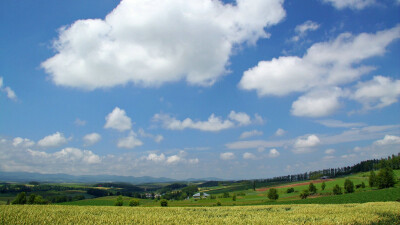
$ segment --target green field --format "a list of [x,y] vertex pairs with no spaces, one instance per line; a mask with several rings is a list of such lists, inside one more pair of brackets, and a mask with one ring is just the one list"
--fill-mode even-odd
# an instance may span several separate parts
[[[267,190],[263,191],[259,189],[255,191],[251,189],[229,192],[231,197],[227,198],[222,198],[222,194],[214,194],[215,199],[202,199],[196,200],[192,198],[185,200],[170,200],[169,205],[175,207],[193,207],[216,206],[218,201],[223,206],[235,206],[258,205],[293,204],[331,204],[354,203],[397,201],[400,199],[400,185],[399,183],[393,188],[379,190],[379,189],[368,187],[368,177],[369,173],[358,173],[347,177],[339,178],[329,181],[325,181],[326,185],[325,191],[321,187],[322,183],[317,183],[314,185],[318,188],[317,194],[305,199],[300,199],[299,194],[303,190],[308,188],[308,181],[295,182],[281,184],[284,186],[303,184],[304,185],[292,187],[296,190],[292,193],[286,193],[288,187],[274,186],[278,189],[279,199],[276,201],[272,201],[267,198]],[[58,203],[61,205],[99,206],[113,206],[116,200],[116,196],[109,196],[70,202]],[[356,189],[354,193],[338,195],[332,195],[332,189],[337,184],[343,188],[345,179],[350,179],[355,185],[365,183],[367,187]],[[203,188],[200,190],[210,193],[225,193],[238,187],[236,183],[231,186],[220,186]],[[146,199],[139,199],[140,205],[146,207],[153,206],[159,206],[160,202],[156,200]],[[124,196],[124,205],[127,206],[131,198]],[[236,201],[231,200],[233,194],[237,194]],[[400,169],[395,172],[398,180],[400,174]]]

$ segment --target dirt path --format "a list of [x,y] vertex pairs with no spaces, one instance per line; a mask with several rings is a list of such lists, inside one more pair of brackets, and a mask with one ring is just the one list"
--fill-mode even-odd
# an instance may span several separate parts
[[255,190],[258,191],[266,191],[270,189],[271,188],[287,188],[299,186],[309,185],[311,183],[315,183],[313,184],[320,183],[329,181],[333,181],[334,179],[323,179],[318,180],[315,180],[311,182],[307,182],[299,183],[288,185],[279,186],[267,188],[260,188]]

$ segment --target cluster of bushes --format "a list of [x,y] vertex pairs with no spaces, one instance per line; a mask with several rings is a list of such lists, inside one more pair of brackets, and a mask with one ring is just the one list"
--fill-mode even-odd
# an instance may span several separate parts
[[64,202],[81,200],[85,199],[85,196],[81,195],[77,195],[72,197],[70,196],[50,196],[44,199],[41,195],[31,194],[27,196],[26,192],[21,192],[16,196],[15,200],[10,203],[13,204],[40,204],[59,203]]
[[[118,196],[114,204],[116,206],[123,206],[124,202],[123,197],[121,194],[120,196]],[[134,207],[135,207],[140,205],[140,201],[137,199],[131,199],[129,202],[129,206]],[[168,200],[164,199],[163,198],[160,202],[160,206],[165,207],[169,206],[168,205]]]
[[33,194],[29,195],[29,197],[28,198],[25,192],[22,192],[18,194],[14,201],[12,201],[12,204],[24,205],[25,204],[48,204],[49,202],[49,201],[45,199],[44,200],[42,196]]

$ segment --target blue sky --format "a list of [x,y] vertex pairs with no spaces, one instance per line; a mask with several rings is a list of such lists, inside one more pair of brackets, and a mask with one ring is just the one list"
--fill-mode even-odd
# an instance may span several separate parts
[[27,0],[23,2],[7,0],[0,2],[0,123],[0,171],[22,171],[48,173],[89,174],[107,174],[183,178],[216,177],[234,179],[263,178],[348,165],[367,159],[383,157],[400,152],[400,65],[400,2],[396,0],[321,0],[299,1],[268,0],[215,1],[207,0],[185,1],[178,0],[64,1]]

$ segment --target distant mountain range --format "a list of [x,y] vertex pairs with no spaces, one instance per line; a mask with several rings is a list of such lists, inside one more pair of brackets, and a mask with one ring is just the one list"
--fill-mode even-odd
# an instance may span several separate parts
[[131,176],[103,175],[82,175],[78,176],[66,174],[43,174],[39,173],[17,172],[6,172],[0,171],[0,181],[9,182],[27,182],[34,181],[52,183],[89,183],[112,182],[123,182],[135,184],[150,183],[175,182],[184,181],[188,181],[192,182],[197,181],[222,181],[223,179],[212,177],[196,179],[198,178],[191,178],[182,180],[178,180],[169,178],[161,177],[157,178],[148,176],[137,177]]

